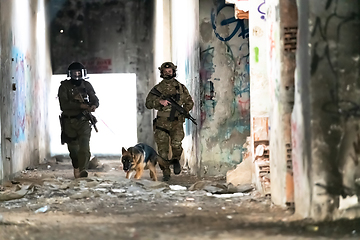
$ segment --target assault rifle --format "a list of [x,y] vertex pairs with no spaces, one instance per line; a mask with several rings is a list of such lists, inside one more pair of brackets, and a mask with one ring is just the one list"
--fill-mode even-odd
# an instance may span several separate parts
[[197,125],[196,120],[182,107],[172,98],[168,96],[163,95],[163,94],[154,87],[154,88],[151,89],[150,93],[151,93],[159,97],[164,100],[166,100],[170,103],[173,108],[181,114],[185,116],[185,118],[187,118],[191,121],[196,125]]
[[[96,126],[97,121],[96,117],[91,114],[92,113],[87,110],[85,110],[82,112],[85,117],[87,117],[94,128],[97,133],[98,131],[98,130]],[[87,104],[87,102],[85,102],[83,97],[80,92],[78,95],[79,96],[78,100],[82,103]]]

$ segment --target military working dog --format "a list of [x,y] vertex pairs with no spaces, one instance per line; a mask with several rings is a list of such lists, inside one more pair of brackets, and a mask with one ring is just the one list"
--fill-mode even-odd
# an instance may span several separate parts
[[135,172],[134,179],[140,179],[145,169],[150,169],[150,176],[152,180],[157,181],[156,170],[156,164],[158,163],[163,166],[168,166],[173,164],[171,160],[165,160],[159,156],[155,150],[150,146],[143,143],[139,143],[134,146],[127,149],[127,151],[123,146],[122,151],[122,155],[121,160],[123,167],[123,169],[126,173],[126,178],[129,179],[131,178],[133,172]]

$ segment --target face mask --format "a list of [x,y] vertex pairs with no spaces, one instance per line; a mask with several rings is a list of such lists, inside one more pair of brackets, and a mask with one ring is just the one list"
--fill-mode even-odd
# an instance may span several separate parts
[[82,79],[77,80],[72,78],[71,79],[71,83],[76,86],[80,86],[82,82]]

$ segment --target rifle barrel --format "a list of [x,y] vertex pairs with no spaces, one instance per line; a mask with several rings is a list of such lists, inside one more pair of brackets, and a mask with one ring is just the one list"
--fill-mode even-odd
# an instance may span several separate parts
[[165,100],[169,101],[172,106],[175,107],[176,110],[182,114],[196,125],[197,125],[196,120],[196,119],[191,116],[187,111],[174,100],[170,97],[164,97],[162,93],[158,90],[156,88],[152,88],[150,92],[159,97]]

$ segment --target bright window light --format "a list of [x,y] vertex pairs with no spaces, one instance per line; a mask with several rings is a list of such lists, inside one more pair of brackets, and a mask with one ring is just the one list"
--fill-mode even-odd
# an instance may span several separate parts
[[[120,155],[122,147],[129,147],[137,144],[137,125],[136,116],[137,112],[136,101],[136,74],[89,74],[89,81],[94,88],[99,99],[100,105],[94,114],[98,121],[96,125],[99,132],[97,132],[93,129],[90,141],[90,150],[93,155]],[[59,102],[57,96],[58,89],[62,80],[66,79],[66,75],[53,75],[52,78],[49,108],[50,130],[50,137],[51,141],[50,145],[51,155],[65,154],[68,155],[67,144],[61,145],[60,135],[61,129],[59,119],[60,112]]]

